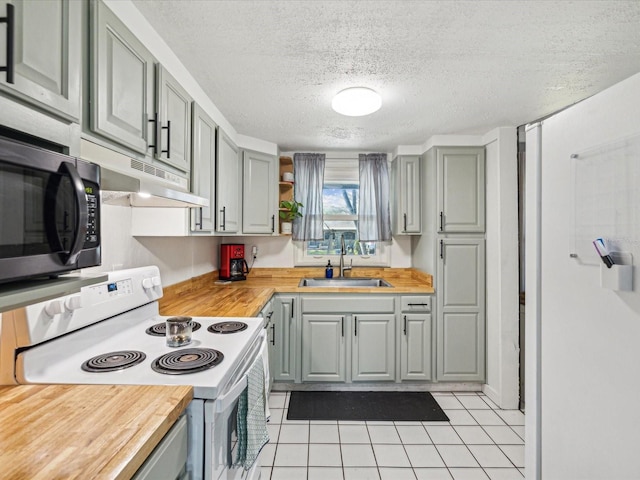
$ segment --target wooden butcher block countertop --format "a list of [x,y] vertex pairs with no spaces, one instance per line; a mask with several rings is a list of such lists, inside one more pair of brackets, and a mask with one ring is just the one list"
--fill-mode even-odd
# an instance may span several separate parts
[[[434,294],[432,276],[414,269],[394,268],[354,268],[350,277],[372,277],[381,278],[389,282],[393,287],[337,287],[298,287],[301,278],[324,277],[324,268],[253,268],[246,280],[220,284],[216,284],[218,272],[213,272],[164,288],[164,296],[160,300],[160,314],[166,315],[214,316],[225,317],[255,317],[274,293],[322,293],[326,294],[339,293],[412,294]],[[334,276],[338,269],[334,267]]]
[[129,479],[138,469],[186,408],[193,395],[192,386],[124,386],[102,385],[21,385],[17,386],[0,386],[0,478],[10,480]]

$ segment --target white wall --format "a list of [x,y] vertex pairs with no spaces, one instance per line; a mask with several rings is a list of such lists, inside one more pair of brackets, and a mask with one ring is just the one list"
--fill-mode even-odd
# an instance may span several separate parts
[[[527,302],[540,302],[540,353],[541,387],[541,451],[542,479],[547,480],[583,479],[639,479],[638,450],[640,443],[640,381],[640,291],[638,267],[635,267],[634,292],[621,293],[599,287],[599,266],[581,265],[570,256],[572,192],[571,154],[640,132],[640,73],[542,122],[541,179],[541,253],[538,259],[541,279],[539,298],[527,298]],[[527,351],[535,349],[537,339],[527,337]],[[636,248],[634,259],[640,259],[640,248]],[[531,204],[527,201],[527,216]]]
[[131,232],[131,208],[127,207],[102,204],[101,209],[102,218],[101,222],[102,230],[102,266],[83,270],[88,272],[95,271],[107,271],[151,265],[157,265],[160,270],[162,279],[165,286],[174,284],[211,271],[218,269],[219,247],[220,241],[218,237],[132,237]]

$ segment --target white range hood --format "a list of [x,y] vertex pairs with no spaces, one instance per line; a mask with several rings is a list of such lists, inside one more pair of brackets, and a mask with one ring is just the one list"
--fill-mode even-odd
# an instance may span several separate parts
[[188,179],[168,171],[122,154],[82,138],[80,148],[80,158],[101,165],[101,179],[102,201],[108,204],[142,207],[171,207],[176,208],[199,207],[208,207],[210,203],[208,199],[196,195],[188,191]]

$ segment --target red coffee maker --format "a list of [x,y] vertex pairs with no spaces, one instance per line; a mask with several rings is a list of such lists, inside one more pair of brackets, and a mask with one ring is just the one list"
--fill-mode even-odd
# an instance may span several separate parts
[[246,274],[248,274],[248,265],[244,258],[244,244],[221,244],[219,279],[224,280],[236,281],[241,280],[246,280]]

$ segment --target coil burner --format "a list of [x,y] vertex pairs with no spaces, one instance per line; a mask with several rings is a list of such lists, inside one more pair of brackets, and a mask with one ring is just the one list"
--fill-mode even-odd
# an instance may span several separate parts
[[234,333],[242,331],[248,328],[247,324],[243,322],[235,322],[229,321],[227,322],[222,322],[216,323],[208,327],[208,331],[213,333],[226,334]]
[[203,348],[184,348],[177,351],[166,354],[159,357],[152,362],[151,366],[154,371],[164,374],[177,375],[193,373],[199,372],[216,366],[224,360],[224,355],[219,351],[213,349]]
[[[154,325],[146,329],[146,333],[153,336],[162,336],[162,337],[166,336],[166,322],[162,322]],[[201,328],[201,323],[194,321],[192,321],[192,332],[196,331]]]
[[125,369],[141,363],[146,357],[145,353],[138,351],[117,351],[103,354],[93,357],[83,363],[81,367],[83,371],[92,372],[110,372]]

